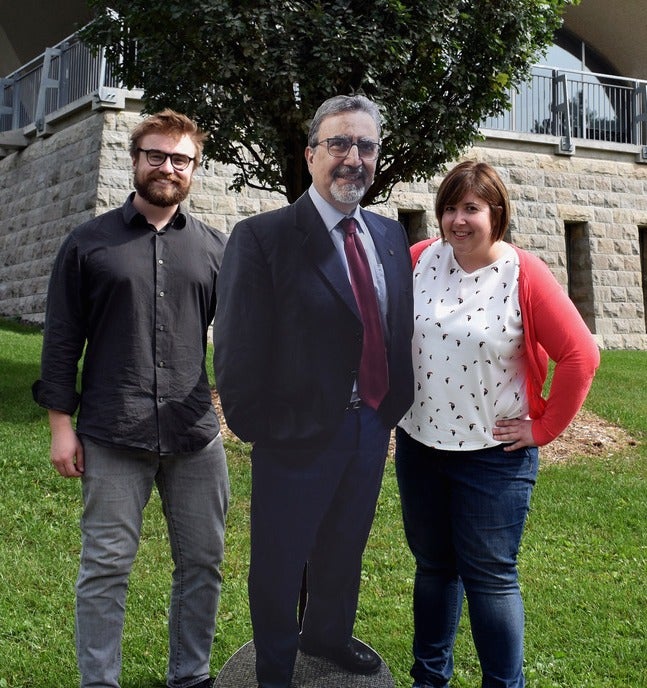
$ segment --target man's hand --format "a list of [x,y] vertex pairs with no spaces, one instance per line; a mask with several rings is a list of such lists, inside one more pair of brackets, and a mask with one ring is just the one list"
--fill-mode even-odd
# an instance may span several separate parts
[[59,474],[65,477],[79,477],[83,474],[84,462],[83,447],[72,425],[71,417],[63,412],[52,410],[48,410],[51,433],[51,448],[50,455],[52,463]]

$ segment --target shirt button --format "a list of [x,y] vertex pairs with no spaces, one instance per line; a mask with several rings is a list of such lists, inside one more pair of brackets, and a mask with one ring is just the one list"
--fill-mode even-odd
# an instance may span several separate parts
[[158,262],[161,266],[164,262],[164,260],[160,258],[159,260],[158,258]]
[[161,396],[158,399],[159,403],[164,403],[165,399],[165,397]]
[[158,367],[162,368],[165,367],[165,363],[164,361],[160,361],[158,364]]
[[159,325],[158,328],[159,331],[163,331],[165,330],[165,326],[163,325]]
[[159,294],[160,297],[162,297],[166,294],[165,293],[164,291],[160,291]]

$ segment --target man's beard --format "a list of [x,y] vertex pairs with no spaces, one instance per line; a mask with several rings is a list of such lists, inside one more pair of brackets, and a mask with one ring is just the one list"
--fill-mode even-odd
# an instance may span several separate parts
[[[355,204],[359,203],[365,194],[369,185],[366,172],[363,167],[356,169],[346,166],[340,166],[335,170],[330,190],[332,196],[337,202],[345,204]],[[338,178],[350,178],[349,183],[341,184],[336,183]]]
[[[134,186],[136,190],[141,197],[152,205],[160,207],[169,207],[177,205],[187,198],[190,188],[190,183],[185,184],[180,180],[175,179],[166,175],[159,174],[155,174],[142,178],[136,172],[134,178]],[[157,179],[171,179],[172,185],[159,185],[152,183]]]

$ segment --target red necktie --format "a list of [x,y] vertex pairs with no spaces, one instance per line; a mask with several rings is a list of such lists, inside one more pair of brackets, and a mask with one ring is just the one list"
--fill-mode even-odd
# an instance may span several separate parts
[[377,300],[368,260],[361,241],[357,233],[357,221],[352,218],[344,218],[340,224],[344,232],[344,248],[349,267],[351,283],[361,316],[364,330],[363,342],[358,382],[359,386],[359,395],[363,402],[372,408],[377,409],[388,391],[388,372],[385,346]]

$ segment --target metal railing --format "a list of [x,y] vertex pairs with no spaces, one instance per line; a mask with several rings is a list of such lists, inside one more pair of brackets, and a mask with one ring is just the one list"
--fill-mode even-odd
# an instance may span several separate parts
[[[485,119],[482,123],[484,129],[530,135],[540,134],[558,137],[560,152],[572,153],[577,139],[638,145],[642,148],[643,157],[647,158],[647,82],[601,74],[536,65],[532,68],[530,79],[519,88],[510,92],[511,110],[498,117]],[[33,124],[38,133],[44,133],[46,117],[79,100],[103,90],[118,89],[120,85],[113,75],[103,52],[93,52],[74,34],[15,72],[0,80],[0,133],[20,131]]]
[[46,117],[104,88],[117,88],[121,85],[115,79],[102,51],[93,53],[75,34],[71,36],[6,77],[0,79],[0,132],[19,130],[34,124],[38,133],[44,131]]
[[645,81],[575,70],[566,70],[547,66],[535,65],[532,69],[530,79],[510,95],[512,108],[501,116],[484,120],[482,128],[526,134],[543,134],[559,137],[563,152],[572,152],[576,140],[619,143],[643,146],[647,145],[647,94]]

